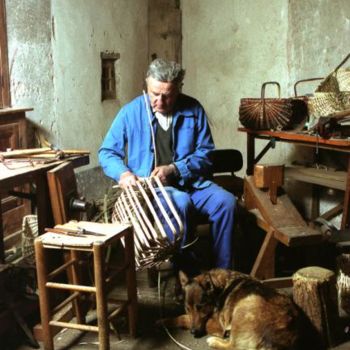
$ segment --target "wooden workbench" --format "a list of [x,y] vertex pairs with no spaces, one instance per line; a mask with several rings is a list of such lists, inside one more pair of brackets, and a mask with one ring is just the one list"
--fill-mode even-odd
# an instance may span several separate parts
[[[27,163],[22,163],[12,164],[10,168],[1,163],[0,164],[0,206],[1,204],[1,198],[7,196],[8,192],[15,187],[30,183],[35,184],[35,201],[37,209],[39,234],[43,233],[45,227],[49,227],[52,223],[52,218],[46,172],[65,161],[69,160],[73,163],[74,167],[78,167],[89,164],[89,156],[85,155],[83,156],[76,156],[65,159],[52,162],[45,164],[39,164],[31,165]],[[0,214],[0,263],[4,263],[4,242],[2,217]]]
[[[298,167],[296,168],[286,168],[285,176],[316,185],[325,186],[336,189],[345,190],[342,208],[343,213],[342,216],[341,229],[349,228],[350,224],[350,169],[350,139],[345,139],[331,138],[327,139],[300,132],[286,131],[253,130],[239,127],[238,131],[247,133],[247,175],[253,175],[254,165],[258,163],[269,150],[275,147],[276,142],[283,142],[308,147],[324,149],[336,152],[340,152],[347,155],[348,162],[347,171],[331,172],[324,170]],[[257,156],[255,153],[255,139],[264,139],[269,141]]]

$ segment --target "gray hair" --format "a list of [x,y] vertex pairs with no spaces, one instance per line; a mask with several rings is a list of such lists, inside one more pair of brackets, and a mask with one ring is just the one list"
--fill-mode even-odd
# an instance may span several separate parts
[[182,82],[184,78],[185,74],[185,70],[181,66],[180,64],[173,61],[168,61],[158,58],[150,63],[146,76],[146,80],[149,76],[161,82],[172,82],[177,84],[179,88],[182,86]]

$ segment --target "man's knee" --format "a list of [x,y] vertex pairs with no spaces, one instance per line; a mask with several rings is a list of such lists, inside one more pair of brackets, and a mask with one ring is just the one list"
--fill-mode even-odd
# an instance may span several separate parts
[[179,211],[183,213],[187,211],[193,205],[191,201],[190,197],[187,193],[179,191],[175,191],[177,192],[172,193],[172,198],[175,205]]
[[225,190],[224,190],[219,194],[217,195],[216,200],[216,206],[221,209],[226,211],[230,211],[234,212],[234,211],[236,207],[236,203],[237,201],[235,196],[231,193]]

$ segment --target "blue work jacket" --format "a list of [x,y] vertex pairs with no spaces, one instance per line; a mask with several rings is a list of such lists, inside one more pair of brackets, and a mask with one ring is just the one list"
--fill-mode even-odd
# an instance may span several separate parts
[[[141,95],[122,107],[113,122],[99,150],[99,161],[106,175],[119,182],[121,173],[129,171],[140,177],[149,177],[154,167],[154,148],[150,126],[151,122],[155,136],[157,124],[155,115],[150,111],[150,122],[144,96]],[[179,186],[198,188],[206,187],[210,184],[211,170],[211,162],[208,157],[208,153],[214,149],[214,145],[205,111],[199,102],[193,98],[180,93],[174,106],[172,128],[173,150],[173,162],[179,171],[180,175],[178,182]],[[149,99],[146,94],[147,103],[149,107]]]

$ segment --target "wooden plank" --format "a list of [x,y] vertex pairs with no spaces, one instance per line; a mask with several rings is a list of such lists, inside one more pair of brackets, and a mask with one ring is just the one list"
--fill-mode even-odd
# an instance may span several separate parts
[[5,0],[0,0],[0,74],[1,78],[0,91],[0,108],[9,107],[11,106],[10,81],[9,74],[8,54],[7,35],[6,10]]
[[345,229],[349,227],[350,207],[350,157],[348,157],[348,163],[347,172],[346,185],[344,199],[344,204],[342,220],[341,225],[341,229]]
[[321,169],[300,167],[294,166],[285,166],[285,172],[284,176],[285,180],[290,179],[304,182],[318,185],[341,190],[345,191],[346,186],[347,172],[345,171],[340,171]]
[[[280,131],[258,130],[254,130],[243,128],[238,128],[239,131],[248,133],[256,137],[261,138],[265,137],[270,138],[272,137],[285,142],[301,143],[313,145],[316,147],[316,145],[321,146],[335,146],[341,148],[350,148],[350,141],[347,139],[340,139],[332,138],[326,139],[324,138],[303,133],[297,133],[294,131]],[[344,151],[349,151],[349,149],[344,149]]]
[[248,211],[253,214],[256,218],[256,223],[258,226],[259,227],[266,232],[269,231],[270,225],[265,221],[260,212],[258,209],[252,209]]
[[273,278],[267,279],[262,281],[262,283],[272,288],[282,289],[291,288],[293,287],[293,284],[292,277],[279,277],[277,278]]
[[261,213],[263,217],[271,226],[278,227],[301,226],[307,226],[304,220],[295,207],[289,198],[288,195],[282,192],[278,197],[275,205],[270,202],[267,191],[260,190],[254,186],[254,178],[249,176],[244,179],[247,185],[246,189],[250,192],[254,200],[254,203]]
[[246,203],[248,210],[254,209],[258,209],[266,222],[274,228],[275,237],[284,244],[288,246],[292,246],[304,244],[310,244],[318,242],[322,240],[322,234],[319,232],[309,227],[306,223],[289,198],[287,194],[283,193],[278,196],[276,204],[272,204],[266,191],[259,190],[255,187],[253,177],[250,176],[245,178],[245,196],[248,200]]

